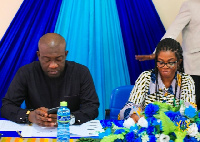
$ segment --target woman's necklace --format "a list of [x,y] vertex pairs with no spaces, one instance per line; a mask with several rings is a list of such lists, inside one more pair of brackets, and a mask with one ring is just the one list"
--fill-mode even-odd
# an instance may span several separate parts
[[[158,96],[157,95],[158,92],[160,95],[160,92],[163,92],[161,90],[163,89],[159,88],[159,84],[157,80],[156,82],[156,100],[158,100],[160,102],[160,98],[161,96],[160,97]],[[175,95],[174,93],[173,104],[174,108],[176,105],[176,98],[178,83],[177,79],[175,85],[175,93],[174,91]],[[167,97],[168,95],[169,88],[164,87],[167,89],[164,89],[164,96]],[[179,105],[180,103],[180,95],[181,95],[179,92]],[[158,99],[157,98],[158,97]]]
[[168,95],[168,89],[170,88],[164,88],[164,93],[163,93],[165,97]]
[[[158,90],[159,94],[161,94],[160,91],[161,93],[163,89],[163,97],[164,95],[163,100],[163,101],[161,102],[166,103],[167,98],[168,94],[169,88],[164,87],[162,90],[159,86],[159,85],[158,83],[158,88],[159,92]],[[175,92],[173,100],[173,105],[175,108],[176,104],[176,100],[177,86],[177,82],[175,85]],[[160,97],[158,96],[159,99],[156,99],[160,102],[160,99],[161,95]],[[157,96],[155,97],[157,98]]]

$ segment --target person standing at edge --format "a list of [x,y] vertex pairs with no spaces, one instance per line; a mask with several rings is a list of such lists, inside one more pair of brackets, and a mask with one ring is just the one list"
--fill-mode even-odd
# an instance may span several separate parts
[[[200,109],[200,58],[200,0],[186,0],[182,5],[179,12],[174,21],[170,26],[166,32],[162,39],[167,38],[171,38],[176,39],[182,30],[182,44],[184,60],[183,62],[184,64],[185,73],[190,74],[193,79],[195,83],[195,87],[196,97],[197,108]],[[154,53],[150,55],[136,55],[135,58],[140,61],[151,60],[155,58],[155,50]]]
[[[19,123],[35,123],[41,126],[50,127],[57,126],[57,114],[48,114],[47,111],[51,108],[58,107],[61,101],[67,101],[69,109],[71,110],[71,114],[75,116],[76,123],[83,123],[95,119],[98,115],[99,100],[96,92],[92,77],[87,67],[72,61],[66,61],[66,57],[68,53],[66,50],[66,44],[65,40],[61,35],[54,33],[47,33],[41,37],[38,43],[39,51],[37,51],[37,55],[40,61],[35,61],[31,63],[20,68],[17,72],[9,87],[7,92],[5,96],[2,100],[2,104],[1,113],[2,117],[6,118],[12,121]],[[19,108],[20,106],[25,99],[26,109]]]

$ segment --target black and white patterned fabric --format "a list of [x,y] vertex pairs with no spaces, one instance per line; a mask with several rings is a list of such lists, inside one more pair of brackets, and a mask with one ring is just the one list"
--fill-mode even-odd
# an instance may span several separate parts
[[[125,119],[135,112],[139,112],[144,109],[146,105],[155,101],[158,101],[167,103],[173,105],[179,105],[181,99],[185,102],[190,102],[195,103],[195,97],[196,99],[195,92],[194,82],[191,76],[190,76],[184,73],[181,73],[177,71],[173,80],[169,88],[166,88],[161,79],[160,74],[158,74],[158,80],[157,91],[156,90],[156,79],[155,70],[149,70],[151,71],[146,71],[142,72],[136,81],[133,89],[132,90],[128,101],[124,107],[120,112],[120,119]],[[139,107],[140,109],[139,111],[138,109]]]

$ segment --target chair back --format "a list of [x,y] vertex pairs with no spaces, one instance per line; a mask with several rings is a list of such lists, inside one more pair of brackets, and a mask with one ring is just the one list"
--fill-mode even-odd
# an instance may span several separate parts
[[112,92],[110,102],[110,119],[113,120],[113,119],[116,120],[118,119],[118,115],[120,111],[128,100],[129,97],[132,89],[135,86],[133,85],[125,85],[127,86],[122,86],[115,88]]

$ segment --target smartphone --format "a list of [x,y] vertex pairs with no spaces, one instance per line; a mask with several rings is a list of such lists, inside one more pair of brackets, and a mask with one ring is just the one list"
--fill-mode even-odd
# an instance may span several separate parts
[[60,107],[54,107],[56,108],[52,108],[48,110],[48,114],[57,114],[57,112],[59,108]]

